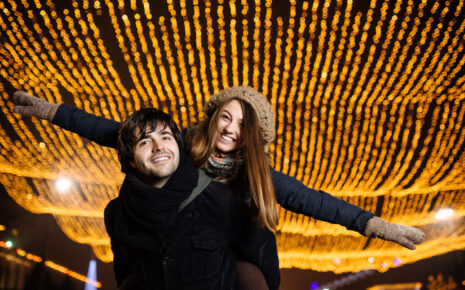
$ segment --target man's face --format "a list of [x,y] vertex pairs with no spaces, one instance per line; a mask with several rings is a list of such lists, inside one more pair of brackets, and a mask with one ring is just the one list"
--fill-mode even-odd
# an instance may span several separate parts
[[160,188],[164,186],[171,176],[176,170],[178,168],[180,155],[178,145],[170,128],[161,124],[152,130],[148,127],[146,127],[144,132],[136,129],[134,133],[137,141],[133,148],[133,155],[134,161],[129,164],[137,170],[139,176],[150,185]]

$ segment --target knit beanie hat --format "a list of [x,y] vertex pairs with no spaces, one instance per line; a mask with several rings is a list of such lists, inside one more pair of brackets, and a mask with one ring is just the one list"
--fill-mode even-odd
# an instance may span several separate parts
[[222,104],[228,102],[232,99],[239,99],[246,102],[251,105],[258,119],[261,133],[264,141],[267,144],[271,143],[275,137],[275,116],[271,105],[263,95],[251,87],[236,86],[234,87],[227,88],[211,96],[205,107],[205,112],[207,116],[212,116],[217,107]]

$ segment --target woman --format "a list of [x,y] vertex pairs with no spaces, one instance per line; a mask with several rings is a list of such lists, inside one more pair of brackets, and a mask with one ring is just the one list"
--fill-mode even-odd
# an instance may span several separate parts
[[264,149],[274,138],[274,116],[271,106],[264,97],[260,98],[257,92],[250,88],[232,87],[212,96],[206,106],[206,118],[198,124],[187,129],[187,146],[195,165],[206,169],[210,174],[231,184],[243,185],[242,192],[250,191],[253,203],[252,207],[259,221],[270,230],[274,230],[278,221],[276,205],[276,199],[272,182],[269,161]]
[[[263,95],[250,87],[231,87],[212,96],[206,105],[206,118],[197,125],[187,128],[185,136],[191,155],[196,165],[204,168],[210,174],[223,181],[239,187],[244,193],[244,199],[249,201],[250,207],[258,221],[271,230],[275,228],[278,221],[277,216],[276,201],[286,209],[318,219],[342,225],[351,230],[355,230],[366,236],[377,237],[396,242],[407,248],[412,249],[424,239],[423,233],[418,229],[389,223],[360,208],[321,191],[310,189],[297,180],[271,168],[266,153],[269,143],[273,141],[275,132],[275,118],[270,104]],[[15,112],[25,115],[31,115],[50,120],[63,128],[74,132],[101,145],[115,147],[120,123],[94,116],[81,110],[62,105],[53,104],[19,91],[15,93]],[[253,266],[245,264],[244,269],[254,271]],[[238,276],[241,276],[241,269],[238,269]]]

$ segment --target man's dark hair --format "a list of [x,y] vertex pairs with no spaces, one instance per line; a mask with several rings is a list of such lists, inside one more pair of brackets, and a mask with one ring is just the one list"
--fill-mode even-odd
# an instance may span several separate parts
[[[132,114],[123,124],[119,132],[117,143],[117,148],[119,160],[121,164],[123,173],[127,173],[131,167],[129,163],[133,160],[133,146],[137,143],[141,136],[140,135],[145,134],[154,130],[160,125],[164,128],[170,128],[179,147],[181,153],[183,149],[183,145],[180,131],[177,125],[169,115],[160,110],[152,108],[143,108]],[[134,136],[135,132],[140,132],[138,136]],[[147,133],[146,129],[147,127],[149,130]]]

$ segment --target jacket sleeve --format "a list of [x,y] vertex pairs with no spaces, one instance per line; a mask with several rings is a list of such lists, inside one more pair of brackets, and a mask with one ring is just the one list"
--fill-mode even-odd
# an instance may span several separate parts
[[112,199],[105,209],[104,214],[104,220],[106,229],[111,241],[111,247],[113,254],[113,266],[115,277],[116,282],[118,287],[120,287],[128,282],[126,280],[132,277],[132,272],[128,262],[123,253],[119,245],[116,240],[113,236],[114,223],[115,211],[118,210],[117,201]]
[[272,176],[276,197],[279,204],[284,208],[293,212],[301,214],[320,220],[326,221],[331,223],[345,226],[347,229],[357,231],[362,234],[367,223],[374,215],[373,213],[366,211],[357,206],[335,197],[325,192],[312,189],[307,187],[301,182],[294,178],[277,171],[271,168]]
[[270,231],[262,226],[256,221],[252,221],[250,213],[244,203],[239,201],[238,203],[238,209],[233,217],[235,221],[235,239],[232,244],[236,248],[239,258],[258,266],[262,273],[270,290],[278,289],[280,282],[279,262],[275,235]]
[[115,148],[119,130],[122,124],[118,122],[93,115],[79,109],[70,107],[63,104],[59,106],[59,107],[52,121],[55,124],[64,129],[68,130],[99,144],[103,146]]

